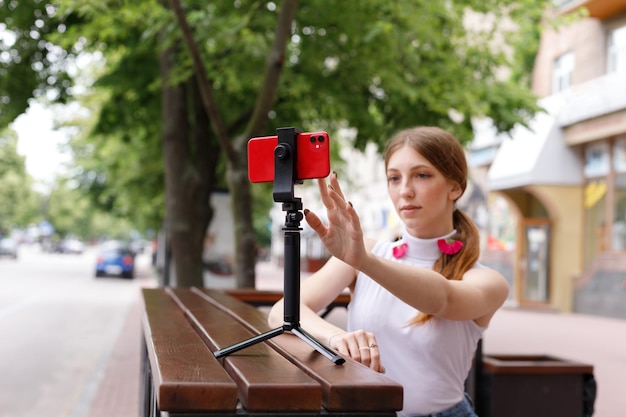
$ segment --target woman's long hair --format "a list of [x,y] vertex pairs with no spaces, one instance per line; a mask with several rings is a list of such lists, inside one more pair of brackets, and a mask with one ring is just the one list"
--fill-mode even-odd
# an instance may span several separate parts
[[[392,137],[386,148],[384,158],[386,169],[391,155],[404,146],[409,146],[429,161],[445,178],[458,184],[462,190],[461,196],[467,187],[468,168],[463,147],[456,138],[444,130],[436,127],[416,127],[401,131]],[[433,265],[433,270],[441,274],[449,280],[462,280],[463,274],[467,271],[479,260],[479,230],[468,215],[456,207],[453,213],[453,223],[456,233],[453,238],[463,242],[463,247],[457,254],[449,255],[442,253]],[[433,316],[420,312],[408,324],[424,324]]]

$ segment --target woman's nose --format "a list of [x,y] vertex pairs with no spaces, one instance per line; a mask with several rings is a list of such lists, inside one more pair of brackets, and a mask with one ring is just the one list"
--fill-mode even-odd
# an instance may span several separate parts
[[402,196],[407,197],[414,197],[414,190],[411,183],[410,182],[406,180],[402,182],[401,189],[400,191]]

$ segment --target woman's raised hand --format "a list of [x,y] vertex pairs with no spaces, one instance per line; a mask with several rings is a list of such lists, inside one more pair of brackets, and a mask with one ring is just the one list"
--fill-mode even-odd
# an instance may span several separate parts
[[363,235],[358,216],[352,204],[345,199],[335,172],[330,175],[330,182],[327,186],[326,179],[318,179],[318,184],[322,201],[327,210],[328,225],[323,224],[317,215],[305,209],[305,217],[308,224],[318,235],[327,249],[332,255],[357,269],[367,255],[363,239]]

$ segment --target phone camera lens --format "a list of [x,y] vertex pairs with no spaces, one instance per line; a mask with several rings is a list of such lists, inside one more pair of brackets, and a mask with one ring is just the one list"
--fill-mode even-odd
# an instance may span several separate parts
[[311,143],[315,143],[316,139],[315,136],[310,136],[310,141]]
[[324,136],[320,135],[318,138],[318,140],[320,143],[324,142],[325,139]]

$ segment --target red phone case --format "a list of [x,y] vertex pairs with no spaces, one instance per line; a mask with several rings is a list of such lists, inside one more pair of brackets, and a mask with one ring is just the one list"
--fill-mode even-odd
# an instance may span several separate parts
[[[309,179],[324,178],[330,174],[330,142],[328,132],[306,132],[298,134],[297,141],[297,179],[302,180]],[[274,150],[278,144],[278,136],[267,136],[265,137],[258,137],[250,139],[248,143],[248,172],[249,180],[254,183],[263,182],[274,182]]]

